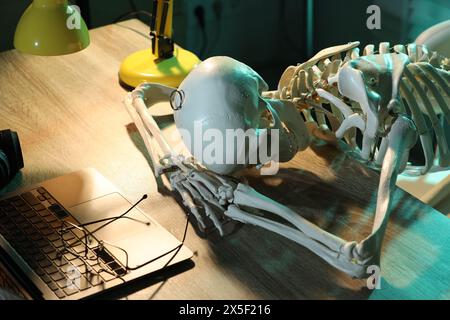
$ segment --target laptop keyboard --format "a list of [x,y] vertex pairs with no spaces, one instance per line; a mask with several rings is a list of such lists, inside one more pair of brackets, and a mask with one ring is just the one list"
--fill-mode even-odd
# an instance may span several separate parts
[[126,274],[126,270],[116,258],[106,249],[98,244],[98,240],[93,237],[87,238],[84,232],[76,228],[62,231],[62,226],[69,227],[61,220],[71,215],[43,188],[39,187],[23,194],[0,201],[0,233],[13,247],[36,273],[60,299],[64,298],[117,278]]

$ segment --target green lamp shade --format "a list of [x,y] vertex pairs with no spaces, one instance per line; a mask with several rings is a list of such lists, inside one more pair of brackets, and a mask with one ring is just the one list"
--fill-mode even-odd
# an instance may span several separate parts
[[89,44],[89,33],[86,25],[78,11],[68,4],[68,0],[34,0],[24,13],[21,18],[16,28],[14,39],[14,44],[15,48],[24,53],[47,56],[68,54],[76,52],[86,48]]

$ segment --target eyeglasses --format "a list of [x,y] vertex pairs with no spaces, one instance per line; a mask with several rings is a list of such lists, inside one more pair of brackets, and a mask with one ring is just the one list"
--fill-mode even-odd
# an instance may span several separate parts
[[[126,215],[149,196],[145,195],[121,215],[92,221],[78,225],[68,221],[63,221],[59,233],[62,240],[64,252],[60,254],[70,254],[82,260],[85,266],[89,270],[93,264],[101,267],[96,270],[99,273],[107,272],[111,277],[119,278],[125,281],[122,277],[131,271],[137,270],[148,265],[173,253],[169,260],[165,264],[162,269],[166,268],[173,260],[181,249],[185,240],[189,223],[189,211],[187,213],[183,236],[180,244],[168,251],[158,256],[136,266],[130,266],[128,252],[124,249],[105,240],[97,240],[94,234],[120,219],[130,219],[137,222],[150,225],[149,221],[143,221]],[[125,258],[125,264],[123,264],[110,252],[113,248],[123,253]],[[89,231],[86,227],[98,224],[103,223],[92,231]]]

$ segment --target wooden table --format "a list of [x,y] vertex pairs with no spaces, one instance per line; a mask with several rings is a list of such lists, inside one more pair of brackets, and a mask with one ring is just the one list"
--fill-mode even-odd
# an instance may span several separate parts
[[[126,92],[118,83],[117,74],[121,60],[134,51],[147,47],[150,42],[145,36],[148,30],[136,19],[116,25],[110,25],[91,31],[91,44],[86,50],[72,55],[57,57],[42,57],[23,55],[13,50],[0,54],[0,128],[10,128],[19,132],[25,160],[25,168],[8,189],[35,183],[87,167],[94,167],[119,187],[130,200],[136,200],[144,193],[155,193],[156,184],[146,158],[140,150],[142,145],[121,102]],[[201,238],[190,227],[186,243],[195,252],[193,268],[159,283],[129,295],[129,299],[225,299],[282,298],[287,299],[450,298],[450,219],[402,191],[397,189],[393,211],[383,248],[381,289],[372,291],[366,288],[365,281],[352,279],[331,267],[305,248],[265,230],[245,225],[235,233],[223,239]],[[362,166],[330,146],[312,146],[283,167],[277,176],[260,178],[249,173],[251,185],[282,203],[290,205],[310,220],[348,240],[359,240],[369,233],[372,223],[378,178],[378,174]],[[169,197],[155,196],[142,207],[169,230],[180,238],[186,215]],[[164,216],[157,212],[160,201],[174,205],[173,214]]]

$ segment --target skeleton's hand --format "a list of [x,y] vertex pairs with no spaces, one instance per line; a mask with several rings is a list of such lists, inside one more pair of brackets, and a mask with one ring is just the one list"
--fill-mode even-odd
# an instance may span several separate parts
[[233,193],[237,185],[231,178],[218,175],[200,168],[190,159],[183,160],[183,168],[179,168],[169,174],[169,180],[174,189],[179,193],[183,200],[184,204],[194,216],[198,223],[199,228],[203,233],[212,226],[218,230],[222,237],[233,230],[233,225],[235,222],[226,217],[224,214],[229,204],[233,202]]

